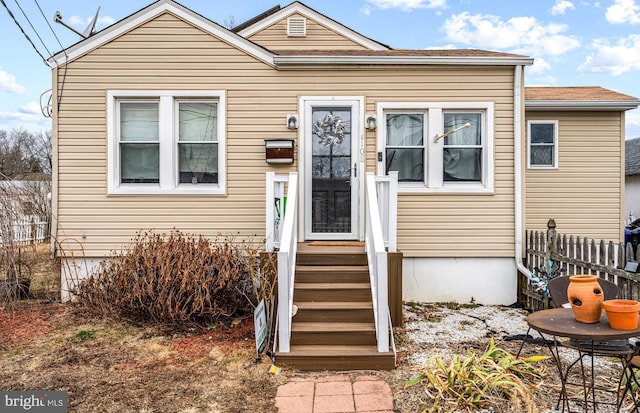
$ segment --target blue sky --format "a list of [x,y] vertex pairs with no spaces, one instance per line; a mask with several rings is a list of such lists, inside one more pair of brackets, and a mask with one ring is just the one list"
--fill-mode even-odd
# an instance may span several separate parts
[[[305,4],[364,35],[396,48],[475,48],[523,54],[535,58],[535,64],[527,69],[526,85],[601,86],[640,98],[640,0],[537,0],[533,1],[493,0],[304,0]],[[29,43],[4,7],[0,7],[0,32],[3,40],[0,44],[0,129],[24,128],[35,131],[50,129],[50,121],[40,114],[40,95],[51,87],[51,72]],[[59,11],[64,21],[82,32],[100,5],[101,9],[97,28],[101,29],[133,13],[149,4],[151,0],[88,0],[81,2],[66,0],[3,0],[42,55],[46,57],[78,41],[79,36],[53,21],[54,12]],[[181,4],[222,25],[234,20],[237,25],[278,4],[277,0],[199,0],[181,0]],[[640,110],[627,112],[626,138],[640,137]]]

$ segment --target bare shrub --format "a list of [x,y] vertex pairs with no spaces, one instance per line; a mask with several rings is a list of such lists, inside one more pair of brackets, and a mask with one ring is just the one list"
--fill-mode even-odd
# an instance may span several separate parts
[[231,318],[248,316],[252,310],[252,303],[246,298],[255,296],[246,259],[239,250],[228,242],[215,243],[201,236],[197,237],[174,231],[167,235],[150,232],[138,234],[128,249],[101,262],[97,271],[79,285],[76,294],[80,304],[97,314],[137,322],[151,321],[171,325],[195,325],[203,327]]

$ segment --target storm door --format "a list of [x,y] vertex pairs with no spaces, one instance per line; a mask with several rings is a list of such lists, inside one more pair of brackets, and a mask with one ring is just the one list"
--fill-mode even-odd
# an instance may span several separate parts
[[305,237],[310,240],[335,240],[356,239],[358,232],[358,144],[359,140],[358,101],[307,102],[305,106],[305,123],[304,127],[305,151]]

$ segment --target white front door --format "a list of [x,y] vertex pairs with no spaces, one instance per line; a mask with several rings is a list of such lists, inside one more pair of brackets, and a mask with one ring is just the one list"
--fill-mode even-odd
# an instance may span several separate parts
[[354,240],[359,238],[360,179],[362,174],[360,170],[361,114],[362,99],[335,97],[330,99],[324,98],[307,98],[302,100],[304,113],[302,119],[303,158],[304,182],[303,188],[304,206],[304,234],[306,240]]

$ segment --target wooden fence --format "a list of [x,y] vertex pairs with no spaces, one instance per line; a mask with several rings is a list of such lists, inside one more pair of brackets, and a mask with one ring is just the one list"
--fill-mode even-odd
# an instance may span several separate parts
[[[639,300],[640,296],[640,275],[634,272],[625,270],[634,267],[634,252],[631,244],[608,242],[570,235],[557,234],[555,227],[555,222],[551,219],[548,224],[547,231],[527,231],[525,244],[527,268],[533,273],[542,277],[547,276],[551,267],[551,276],[565,275],[586,274],[596,275],[617,284],[619,288],[618,298]],[[535,310],[549,307],[550,303],[548,297],[544,297],[541,292],[537,291],[526,276],[519,274],[518,283],[518,301],[529,309]]]
[[[11,236],[13,237],[11,241],[12,245],[25,245],[45,242],[49,240],[50,233],[49,232],[49,223],[46,221],[36,217],[32,217],[31,219],[22,219],[14,221],[10,226]],[[0,231],[0,245],[3,245],[3,235]]]

